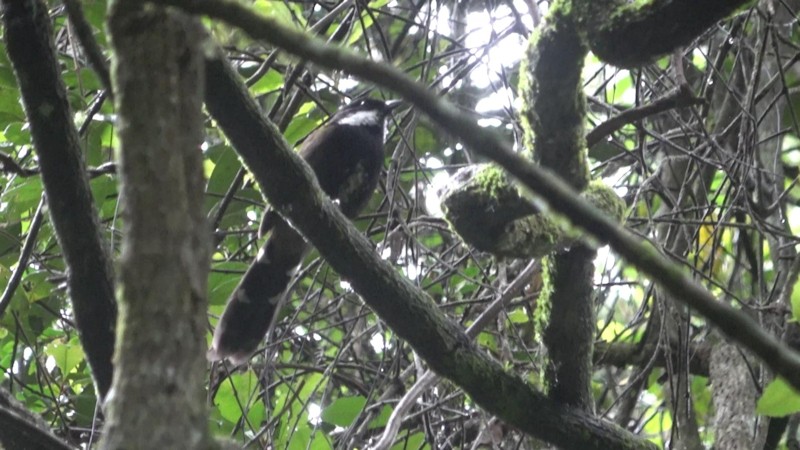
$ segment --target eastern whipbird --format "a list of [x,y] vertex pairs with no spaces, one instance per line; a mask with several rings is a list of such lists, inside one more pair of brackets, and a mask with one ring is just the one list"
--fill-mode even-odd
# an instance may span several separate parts
[[[315,173],[324,192],[336,202],[347,217],[354,218],[366,204],[377,186],[384,159],[384,137],[385,121],[390,113],[401,102],[360,99],[342,108],[323,126],[312,133],[302,144],[299,152]],[[269,328],[293,274],[309,250],[309,246],[300,234],[296,231],[274,211],[267,211],[260,229],[261,234],[272,231],[269,237],[231,295],[215,331],[212,344],[207,356],[212,361],[228,359],[235,364],[246,362],[261,342]]]

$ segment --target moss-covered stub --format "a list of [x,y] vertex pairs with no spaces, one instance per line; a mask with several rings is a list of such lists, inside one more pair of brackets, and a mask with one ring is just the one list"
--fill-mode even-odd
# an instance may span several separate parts
[[[441,195],[443,211],[452,228],[470,245],[479,250],[488,252],[498,257],[523,258],[543,257],[553,251],[569,248],[580,235],[560,217],[541,213],[522,195],[501,169],[491,165],[479,165],[463,169],[454,175],[452,181]],[[617,195],[600,181],[595,181],[589,185],[582,195],[591,203],[619,221],[624,216],[625,205]]]
[[516,219],[536,213],[536,209],[520,195],[515,186],[511,184],[502,170],[492,165],[478,165],[463,169],[453,175],[451,182],[441,195],[442,201],[441,205],[447,219],[454,230],[469,244],[482,251],[493,252],[497,242],[505,232],[506,226]]
[[623,222],[626,215],[626,211],[627,207],[623,199],[617,195],[612,188],[608,186],[601,180],[593,180],[581,194],[585,198],[596,207],[618,222]]

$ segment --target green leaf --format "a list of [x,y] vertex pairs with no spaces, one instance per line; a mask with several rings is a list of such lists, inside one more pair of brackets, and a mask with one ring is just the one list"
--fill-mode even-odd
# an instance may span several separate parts
[[77,341],[72,341],[65,343],[59,341],[55,341],[45,346],[45,353],[50,356],[53,357],[57,365],[63,374],[66,374],[70,372],[83,360],[84,356],[83,350]]
[[30,131],[23,122],[11,122],[4,128],[3,133],[7,141],[19,146],[29,145],[31,141]]
[[425,443],[425,436],[423,432],[418,432],[403,440],[391,447],[391,450],[398,450],[421,449],[427,449],[431,448]]
[[8,252],[15,251],[14,262],[16,262],[16,250],[22,246],[19,238],[22,234],[22,221],[14,221],[12,222],[5,222],[0,225],[0,255],[5,256]]
[[40,177],[29,177],[25,178],[17,177],[7,186],[5,191],[0,196],[0,202],[4,202],[8,204],[5,214],[6,214],[4,222],[12,222],[20,218],[36,208],[42,195],[43,188]]
[[349,427],[360,414],[366,404],[367,400],[364,396],[357,396],[353,397],[340,397],[322,411],[321,416],[322,420],[331,424],[343,427]]
[[414,138],[414,147],[418,154],[424,154],[430,152],[434,152],[440,148],[440,145],[438,141],[436,131],[433,130],[426,126],[420,125],[415,129]]
[[250,88],[251,93],[255,96],[263,95],[274,91],[280,88],[284,85],[284,80],[282,75],[277,70],[271,69],[254,84]]
[[493,351],[497,351],[497,343],[495,337],[491,333],[483,331],[477,336],[477,341],[480,346],[487,348]]
[[47,298],[51,296],[53,292],[53,285],[51,281],[49,281],[49,273],[44,271],[35,271],[30,268],[24,278],[25,294],[26,292],[28,302],[33,303]]
[[757,402],[756,411],[759,414],[774,417],[783,417],[796,412],[800,411],[800,394],[794,389],[782,378],[777,378],[767,385],[761,397]]
[[259,429],[264,421],[266,416],[266,409],[264,403],[256,399],[247,406],[247,420],[249,425],[254,431]]
[[301,29],[305,24],[302,15],[302,10],[295,6],[290,6],[283,2],[278,2],[266,0],[257,0],[253,5],[253,9],[259,13],[274,19],[286,25],[297,26],[299,20]]
[[794,319],[800,321],[800,278],[795,283],[792,290],[791,297],[791,301],[792,311]]
[[314,435],[312,440],[310,446],[306,447],[310,450],[329,450],[333,448],[333,443],[327,435],[323,433],[318,430]]
[[[252,409],[256,405],[250,405],[251,399],[255,399],[257,396],[251,395],[254,390],[259,388],[257,377],[251,370],[244,373],[238,373],[232,374],[226,382],[222,383],[215,398],[217,403],[217,407],[222,417],[230,422],[237,422],[241,417],[244,410]],[[253,424],[255,427],[259,424]]]
[[286,448],[289,450],[328,450],[334,448],[331,442],[325,434],[319,430],[314,430],[311,426],[306,423],[297,426],[297,427],[294,431]]
[[113,208],[116,206],[117,196],[117,184],[115,179],[110,176],[100,176],[90,181],[90,186],[95,203],[101,211],[103,208],[104,204],[108,199]]
[[228,298],[248,267],[248,263],[244,262],[231,261],[214,265],[214,270],[209,274],[208,281],[208,288],[209,304],[213,306],[218,305],[225,305]]
[[242,165],[236,153],[231,147],[224,145],[217,145],[208,149],[206,153],[206,157],[213,162],[213,170],[208,180],[207,190],[211,193],[222,195],[227,191],[237,172]]
[[510,312],[508,315],[509,322],[516,324],[527,323],[529,320],[529,316],[524,310],[520,308]]
[[382,428],[386,426],[393,411],[393,408],[389,405],[383,405],[379,414],[379,415],[368,424],[368,429],[373,429]]
[[373,25],[373,21],[372,17],[365,12],[362,16],[361,20],[359,23],[360,26],[353,27],[352,33],[347,42],[348,46],[352,46],[355,44],[363,37],[365,30],[369,28]]
[[106,43],[106,37],[104,32],[103,32],[107,10],[106,0],[83,0],[84,15],[91,25],[97,30],[101,31],[94,33],[96,38],[101,46]]
[[610,89],[606,89],[606,98],[609,103],[616,104],[625,104],[626,94],[632,89],[633,81],[631,76],[627,76],[620,73],[616,78],[616,82],[611,83]]
[[320,120],[316,120],[308,117],[298,117],[296,116],[287,128],[284,134],[286,140],[291,146],[295,146],[299,140],[305,137],[319,126]]

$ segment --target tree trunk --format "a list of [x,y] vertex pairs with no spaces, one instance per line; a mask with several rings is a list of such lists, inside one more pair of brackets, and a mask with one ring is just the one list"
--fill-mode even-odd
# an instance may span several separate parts
[[200,48],[203,32],[194,19],[156,7],[142,8],[140,4],[126,0],[114,2],[109,19],[109,27],[115,52],[112,70],[121,144],[118,157],[122,187],[124,238],[120,263],[120,321],[115,358],[116,370],[108,407],[108,425],[102,448],[208,448],[207,414],[204,402],[206,295],[210,234],[202,212],[203,187],[201,143],[203,70]]

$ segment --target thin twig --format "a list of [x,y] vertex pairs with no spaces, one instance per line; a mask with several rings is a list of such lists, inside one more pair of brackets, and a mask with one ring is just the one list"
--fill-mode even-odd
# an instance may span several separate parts
[[87,21],[81,4],[79,0],[63,0],[63,2],[67,15],[72,26],[90,65],[98,76],[104,88],[108,92],[112,92],[112,88],[108,65],[100,47],[95,38],[90,24]]
[[648,104],[626,110],[617,115],[612,117],[601,123],[589,132],[586,136],[587,146],[591,147],[621,128],[625,125],[673,109],[697,105],[705,103],[702,98],[695,97],[688,85],[681,85],[664,96]]
[[0,299],[0,318],[3,316],[5,311],[10,304],[15,292],[21,281],[24,273],[28,266],[28,263],[33,251],[37,237],[43,221],[43,213],[46,202],[44,193],[42,195],[40,201],[31,221],[29,226],[28,233],[22,248],[17,265],[6,286]]
[[[385,450],[391,447],[399,431],[408,410],[416,404],[417,399],[429,389],[435,385],[439,378],[433,371],[427,370],[406,393],[396,405],[378,442],[372,446],[369,450]],[[540,265],[538,261],[531,261],[494,302],[485,309],[466,331],[467,337],[474,339],[484,327],[488,325],[524,287],[529,281]]]

